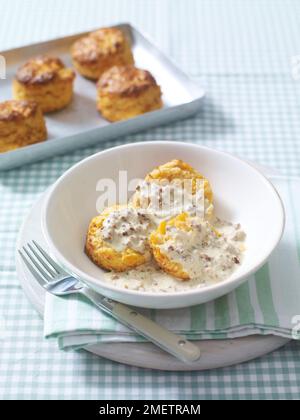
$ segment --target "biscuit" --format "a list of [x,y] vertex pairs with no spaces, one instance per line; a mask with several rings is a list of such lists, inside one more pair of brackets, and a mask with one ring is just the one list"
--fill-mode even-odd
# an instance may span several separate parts
[[36,103],[32,101],[23,101],[11,100],[0,103],[0,153],[5,152],[28,145],[46,140],[47,136],[47,132],[44,118],[40,109]]
[[139,69],[133,66],[124,66],[122,67],[114,67],[110,69],[102,75],[97,84],[98,93],[97,102],[97,108],[106,119],[112,122],[127,119],[151,111],[156,110],[162,107],[161,92],[160,86],[157,85],[156,81],[149,71]]
[[[182,248],[183,244],[181,240],[182,236],[181,232],[187,232],[192,235],[194,234],[198,236],[199,232],[196,226],[193,225],[193,219],[186,213],[182,213],[167,221],[162,221],[156,230],[151,233],[149,241],[154,257],[158,265],[166,272],[183,281],[190,279],[190,275],[184,269],[181,263],[171,258],[163,247],[167,245],[167,250],[176,255],[176,251],[180,255],[187,250]],[[217,237],[221,236],[217,230],[207,222],[203,221],[202,232],[204,227],[209,234]],[[190,242],[190,237],[186,241],[188,246]]]
[[59,110],[65,107],[71,102],[73,94],[73,85],[75,74],[73,70],[65,67],[63,63],[59,58],[47,56],[40,56],[29,60],[18,69],[16,76],[13,82],[13,95],[14,99],[29,100],[33,100],[37,102],[43,112],[51,112]]
[[166,242],[171,239],[167,234],[167,226],[174,226],[179,228],[186,229],[185,220],[186,222],[186,214],[182,214],[177,216],[169,221],[165,221],[161,222],[157,229],[151,234],[149,242],[151,247],[154,258],[159,266],[166,272],[182,280],[189,280],[189,275],[184,270],[181,264],[175,261],[172,261],[168,256],[164,254],[160,247],[162,245]]
[[73,45],[71,51],[74,66],[81,75],[93,80],[98,80],[99,78],[105,71],[114,66],[121,66],[134,63],[134,59],[131,51],[131,47],[128,41],[120,29],[114,28],[103,28],[89,34],[89,35],[79,39]]
[[[192,194],[195,195],[203,189],[204,193],[204,213],[209,220],[213,215],[213,192],[208,179],[188,164],[181,160],[175,159],[157,167],[145,176],[145,182],[150,184],[154,183],[161,186],[167,183],[173,184],[185,188],[189,187]],[[137,190],[134,194],[131,201],[135,207],[144,207],[149,205],[149,198],[145,202],[142,197],[140,190]]]
[[[138,217],[138,221],[143,223],[146,230],[151,227],[151,223],[146,222],[145,216],[133,209],[126,206],[114,206],[106,209],[99,215],[93,218],[89,226],[85,249],[87,254],[95,264],[107,270],[112,270],[120,272],[131,269],[143,264],[149,260],[151,256],[150,250],[148,244],[148,233],[145,231],[142,238],[140,231],[137,235],[145,241],[146,240],[145,246],[139,245],[138,250],[131,248],[135,245],[125,246],[116,249],[116,239],[124,238],[128,238],[128,233],[132,231],[134,225],[130,225],[126,221],[123,228],[122,223],[128,216],[128,212],[132,212],[131,216],[133,220]],[[134,244],[138,244],[137,240]],[[128,242],[132,244],[134,242]]]

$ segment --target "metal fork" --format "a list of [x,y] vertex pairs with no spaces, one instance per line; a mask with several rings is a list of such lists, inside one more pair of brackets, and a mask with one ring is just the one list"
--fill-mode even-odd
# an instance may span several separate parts
[[96,306],[110,315],[129,328],[132,329],[155,344],[187,364],[198,360],[201,354],[199,348],[181,336],[175,334],[137,312],[135,308],[131,308],[95,292],[78,279],[72,276],[53,260],[50,256],[35,240],[23,247],[18,252],[29,270],[41,286],[47,291],[58,296],[64,296],[77,293],[85,296]]

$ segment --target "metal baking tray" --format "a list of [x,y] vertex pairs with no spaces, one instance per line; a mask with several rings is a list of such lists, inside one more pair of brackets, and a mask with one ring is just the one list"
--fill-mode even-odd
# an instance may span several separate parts
[[[75,93],[73,101],[66,109],[45,116],[48,130],[48,140],[5,153],[0,153],[0,170],[9,169],[87,146],[99,143],[102,141],[122,136],[191,116],[199,110],[205,93],[203,89],[196,84],[156,47],[153,43],[134,27],[129,24],[114,25],[121,29],[131,40],[136,66],[149,70],[153,74],[162,90],[164,106],[161,110],[153,111],[125,121],[111,123],[102,118],[96,109],[96,90],[95,83],[84,78],[77,74],[74,89]],[[71,66],[70,47],[75,40],[89,33],[85,32],[70,36],[1,52],[6,61],[6,80],[0,80],[0,101],[10,99],[12,95],[12,81],[17,69],[23,62],[32,57],[41,54],[51,54],[59,56],[67,66]]]

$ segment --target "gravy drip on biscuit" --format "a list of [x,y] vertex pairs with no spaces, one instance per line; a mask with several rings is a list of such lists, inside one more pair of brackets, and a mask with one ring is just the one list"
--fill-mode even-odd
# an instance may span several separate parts
[[149,234],[155,227],[151,219],[143,209],[136,209],[128,207],[123,209],[114,211],[104,220],[100,233],[103,239],[119,252],[127,248],[130,248],[140,253],[144,253],[148,247],[148,238]]
[[159,183],[153,182],[143,181],[138,185],[137,190],[139,197],[139,206],[147,211],[154,219],[158,223],[162,220],[171,218],[172,217],[183,212],[186,212],[192,216],[198,216],[205,217],[206,213],[210,212],[212,205],[204,196],[203,180],[199,180],[199,188],[194,195],[191,188],[192,187],[191,180],[187,179],[182,182],[182,180],[174,180],[171,182],[165,180]]
[[170,239],[160,246],[161,251],[171,260],[180,263],[184,271],[188,274],[190,279],[198,279],[203,282],[214,282],[228,277],[235,268],[240,264],[244,247],[242,242],[245,238],[244,232],[240,230],[240,225],[236,225],[226,222],[218,220],[215,224],[217,231],[211,227],[209,223],[198,217],[195,217],[191,219],[189,230],[183,230],[173,226],[167,226],[166,230],[166,234]]

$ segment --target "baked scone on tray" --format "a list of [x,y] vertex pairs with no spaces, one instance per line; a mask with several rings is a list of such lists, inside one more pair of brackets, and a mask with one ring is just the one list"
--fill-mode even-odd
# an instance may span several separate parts
[[0,103],[0,153],[6,152],[12,150],[28,145],[46,140],[47,136],[47,131],[45,121],[41,110],[36,102],[25,100],[11,100]]
[[95,264],[107,270],[112,270],[120,272],[134,268],[147,262],[151,256],[148,240],[149,234],[155,227],[152,222],[142,210],[136,209],[126,205],[115,205],[115,206],[107,208],[99,215],[93,218],[89,226],[86,241],[85,251]]
[[59,58],[50,56],[39,56],[26,61],[18,70],[16,76],[13,82],[13,95],[14,99],[20,99],[33,100],[38,103],[42,111],[46,113],[56,111],[66,107],[71,102],[73,95],[73,83],[75,78],[75,74],[73,70],[66,67]]
[[112,122],[128,119],[150,111],[156,110],[162,108],[161,90],[155,79],[149,71],[140,69],[132,65],[119,67],[115,66],[105,72],[100,78],[97,84],[97,108],[104,118]]
[[83,76],[93,80],[98,80],[103,73],[111,67],[116,66],[121,66],[134,63],[134,60],[130,44],[126,37],[120,29],[116,28],[103,28],[96,31],[92,32],[87,36],[81,38],[74,43],[71,50],[72,57],[74,66],[79,73]]

